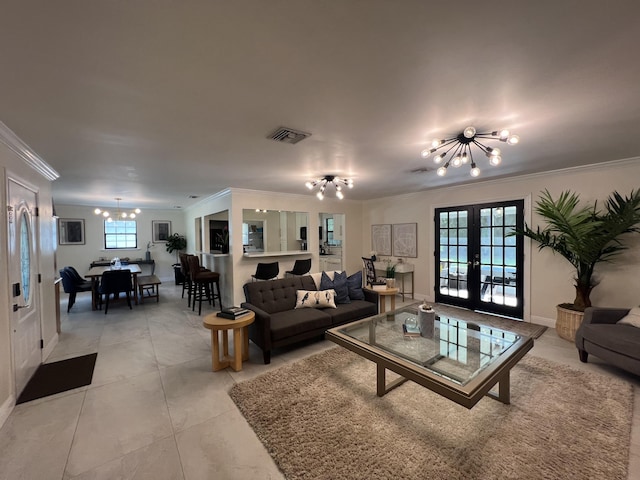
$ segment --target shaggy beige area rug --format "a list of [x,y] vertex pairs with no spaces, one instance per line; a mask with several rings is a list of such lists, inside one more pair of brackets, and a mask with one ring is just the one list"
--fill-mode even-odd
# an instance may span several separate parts
[[229,393],[287,479],[465,479],[564,479],[627,479],[632,409],[632,386],[622,380],[580,371],[533,356],[526,356],[511,372],[511,406],[485,397],[470,411],[412,382],[407,382],[380,399],[376,395],[374,364],[345,349],[337,347],[234,386]]

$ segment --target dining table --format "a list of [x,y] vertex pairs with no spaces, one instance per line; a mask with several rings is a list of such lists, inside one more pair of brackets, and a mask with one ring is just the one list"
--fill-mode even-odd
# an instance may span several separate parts
[[[113,266],[95,266],[89,269],[89,271],[84,275],[91,280],[93,286],[92,291],[92,310],[98,310],[98,304],[99,294],[98,290],[100,279],[105,271],[114,270],[117,268]],[[142,271],[140,266],[136,264],[130,264],[126,265],[122,265],[118,270],[130,270],[133,278],[133,290],[132,292],[135,305],[138,305],[137,284],[137,277]]]

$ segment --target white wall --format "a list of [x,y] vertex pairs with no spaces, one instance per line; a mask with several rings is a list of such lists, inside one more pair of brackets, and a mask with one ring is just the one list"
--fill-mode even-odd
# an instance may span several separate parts
[[[278,261],[280,265],[280,276],[292,268],[296,258],[309,258],[305,256],[284,256],[259,258],[247,258],[243,256],[242,235],[242,209],[259,209],[305,212],[309,213],[308,232],[318,232],[320,213],[345,213],[345,238],[343,242],[344,260],[344,268],[350,274],[362,268],[361,247],[363,241],[362,224],[362,203],[356,201],[332,199],[328,196],[320,202],[313,194],[305,195],[295,195],[237,189],[230,189],[202,201],[193,207],[186,209],[186,225],[195,225],[198,218],[224,210],[229,210],[230,252],[226,259],[216,257],[215,271],[224,271],[223,294],[225,304],[239,305],[244,299],[243,285],[251,280],[251,276],[255,271],[258,262]],[[319,236],[309,233],[307,250],[312,259],[312,271],[318,271],[319,259]],[[196,230],[194,226],[187,233],[190,252],[194,253]]]
[[[562,191],[569,189],[578,193],[584,202],[603,201],[615,190],[628,195],[632,189],[640,187],[640,158],[624,161],[510,179],[473,183],[459,187],[435,189],[408,195],[372,200],[364,203],[362,231],[369,232],[373,224],[418,222],[418,257],[406,261],[415,264],[415,288],[418,298],[434,299],[434,209],[440,207],[475,204],[502,200],[525,199],[525,220],[534,228],[541,223],[541,219],[530,211],[542,190],[548,189],[555,198]],[[560,303],[573,301],[575,294],[573,286],[573,269],[566,260],[545,250],[541,252],[528,239],[525,243],[525,255],[530,264],[525,270],[525,320],[553,325],[555,321],[555,306]],[[595,268],[601,282],[592,292],[591,298],[594,305],[631,307],[640,303],[640,293],[637,280],[640,263],[640,234],[629,238],[632,249],[625,252],[615,264],[601,264]],[[363,237],[362,252],[368,253],[371,249],[370,232]]]
[[[87,272],[92,261],[100,258],[127,257],[133,259],[145,257],[147,243],[152,240],[152,220],[171,221],[171,234],[178,233],[185,235],[186,231],[183,212],[179,210],[163,210],[145,209],[136,217],[138,233],[138,248],[132,249],[104,250],[104,236],[103,217],[94,214],[95,206],[82,206],[56,205],[56,213],[59,218],[85,219],[85,245],[59,245],[57,252],[58,269],[68,265],[74,266],[81,275]],[[163,282],[174,281],[174,271],[171,264],[176,263],[176,255],[167,252],[165,243],[152,244],[150,249],[151,257],[156,262],[155,273]],[[143,274],[148,273],[143,265]]]

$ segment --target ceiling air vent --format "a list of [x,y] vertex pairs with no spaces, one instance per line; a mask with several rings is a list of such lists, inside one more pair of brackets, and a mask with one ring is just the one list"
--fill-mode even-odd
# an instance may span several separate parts
[[295,144],[306,138],[312,134],[285,127],[279,127],[279,128],[267,137],[268,138],[280,142],[292,144]]

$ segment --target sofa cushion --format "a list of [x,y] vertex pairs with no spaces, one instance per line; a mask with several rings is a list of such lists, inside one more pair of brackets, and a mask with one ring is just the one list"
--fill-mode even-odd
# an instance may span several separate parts
[[619,324],[625,324],[640,328],[640,307],[635,307],[630,310],[628,314],[617,322]]
[[302,277],[293,276],[280,279],[265,281],[250,282],[244,285],[246,301],[270,314],[288,310],[293,310],[295,306],[297,297],[296,292],[300,289],[304,289],[305,285],[309,285],[309,279],[305,282]]
[[331,289],[317,291],[315,290],[297,290],[297,298],[295,306],[295,309],[312,308],[336,308],[335,299],[335,291]]
[[317,329],[328,329],[331,325],[331,317],[325,313],[328,310],[310,309],[307,308],[303,309],[292,310],[281,312],[271,315],[271,329],[270,333],[273,341],[277,341],[285,339]]
[[312,273],[308,275],[313,281],[315,285],[315,290],[321,290],[320,286],[322,275],[324,272],[329,278],[329,279],[333,280],[336,273],[339,273],[339,271],[324,271],[322,272],[318,272]]
[[629,325],[619,324],[582,324],[582,332],[583,338],[587,341],[602,348],[636,359],[640,359],[640,329],[634,327]]
[[347,283],[347,277],[346,272],[336,272],[332,281],[325,272],[322,272],[320,287],[320,290],[325,290],[332,289],[336,292],[335,303],[338,304],[350,303],[349,293]]
[[350,300],[364,300],[365,296],[362,287],[362,271],[358,271],[347,278],[347,283]]
[[331,318],[332,325],[337,325],[353,321],[372,316],[377,314],[377,304],[362,300],[354,300],[350,303],[337,305],[337,309],[324,310]]

